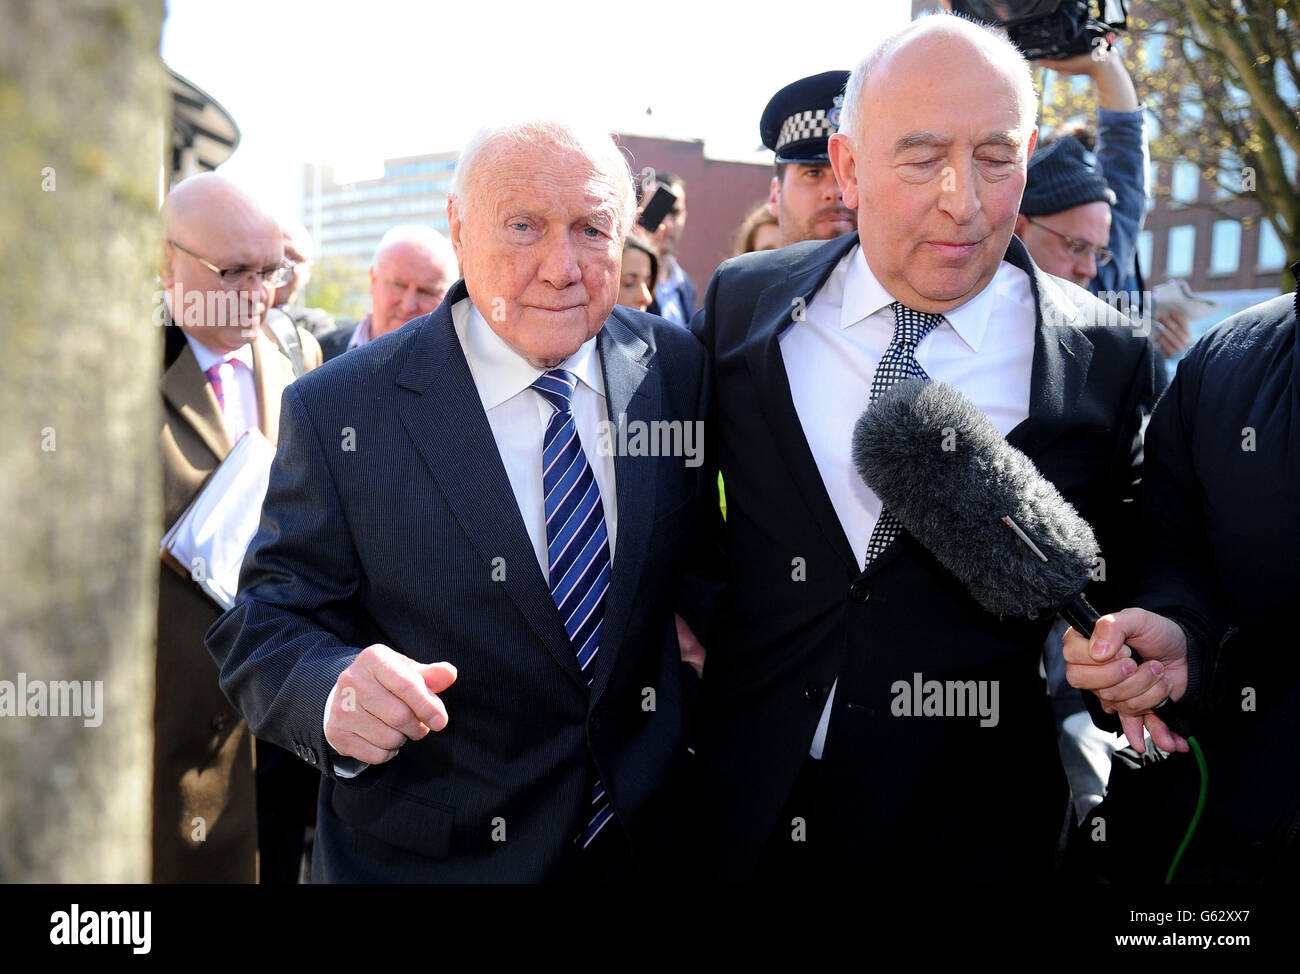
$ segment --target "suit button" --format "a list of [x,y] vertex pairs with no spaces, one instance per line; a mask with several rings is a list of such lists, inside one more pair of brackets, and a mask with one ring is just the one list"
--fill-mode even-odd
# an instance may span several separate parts
[[868,586],[861,582],[853,582],[849,589],[849,596],[852,601],[859,603],[864,603],[870,598],[870,590]]
[[598,716],[592,716],[589,723],[592,730],[599,731],[602,725],[601,718]]
[[225,729],[227,722],[226,716],[222,714],[218,714],[211,719],[211,727],[214,732],[220,733]]
[[803,690],[805,698],[810,701],[816,701],[819,697],[821,693],[820,688],[812,682],[806,684]]

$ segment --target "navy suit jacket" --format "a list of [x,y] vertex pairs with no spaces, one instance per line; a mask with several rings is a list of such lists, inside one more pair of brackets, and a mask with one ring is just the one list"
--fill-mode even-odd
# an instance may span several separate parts
[[[715,830],[705,852],[724,876],[748,876],[774,832],[793,833],[780,814],[803,764],[831,686],[839,679],[818,778],[828,806],[806,817],[806,837],[829,848],[836,864],[858,875],[974,882],[1045,875],[1051,866],[1069,797],[1039,660],[1051,620],[1000,620],[983,611],[961,584],[906,532],[863,572],[838,519],[795,410],[778,340],[858,238],[852,235],[729,260],[717,270],[693,325],[713,357],[715,405],[706,441],[725,482],[727,521],[718,527],[725,556],[712,571],[721,590],[711,615],[691,619],[709,652],[701,693],[699,757],[706,798],[700,820]],[[1013,237],[1005,259],[1028,272],[1038,312],[1028,417],[1007,436],[1096,528],[1111,583],[1131,565],[1132,511],[1141,456],[1140,424],[1153,395],[1150,344],[1088,292],[1041,272]],[[988,681],[1000,688],[997,725],[982,727],[978,717],[894,717],[895,682],[911,684],[917,672],[926,680]],[[1120,599],[1089,589],[1098,609],[1120,608]]]
[[[704,496],[702,470],[671,456],[615,456],[618,532],[600,647],[589,688],[536,558],[454,327],[449,308],[467,294],[462,280],[434,312],[341,357],[294,384],[284,397],[279,444],[258,534],[245,559],[237,604],[210,629],[207,645],[221,668],[221,684],[257,736],[280,744],[322,771],[313,878],[323,881],[533,881],[564,877],[577,856],[597,773],[607,790],[634,859],[647,870],[666,862],[676,829],[677,776],[684,745],[681,668],[673,618],[677,563]],[[337,777],[321,723],[326,699],[337,678],[362,648],[377,641],[421,662],[447,660],[459,668],[457,682],[442,695],[450,717],[446,729],[405,745],[398,756],[351,779]],[[705,352],[692,333],[621,306],[610,315],[597,338],[611,420],[696,422],[708,400]]]

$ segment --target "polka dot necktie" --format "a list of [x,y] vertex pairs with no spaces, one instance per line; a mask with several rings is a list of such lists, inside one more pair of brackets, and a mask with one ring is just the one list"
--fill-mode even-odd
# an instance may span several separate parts
[[[611,567],[608,536],[598,484],[583,451],[571,408],[572,398],[578,379],[573,373],[558,369],[545,372],[531,386],[554,408],[544,434],[542,458],[550,589],[589,686],[592,681],[589,667],[598,652],[605,596],[609,586]],[[614,815],[602,784],[598,780],[593,790],[584,848]]]
[[[943,315],[919,312],[894,301],[891,305],[895,318],[894,335],[878,364],[871,383],[870,400],[873,404],[884,391],[896,383],[915,378],[928,379],[928,375],[916,360],[915,351],[921,340],[944,321]],[[872,532],[864,561],[864,568],[870,565],[903,531],[903,525],[891,511],[883,508]]]

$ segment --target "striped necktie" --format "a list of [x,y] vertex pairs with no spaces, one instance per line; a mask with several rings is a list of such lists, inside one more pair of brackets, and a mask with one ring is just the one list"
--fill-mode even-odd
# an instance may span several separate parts
[[[894,335],[876,368],[870,390],[870,402],[874,403],[883,392],[896,383],[914,378],[930,379],[915,357],[915,351],[921,340],[944,320],[942,315],[915,311],[895,301],[891,305],[895,318]],[[864,570],[902,533],[903,526],[893,512],[883,508],[873,529],[864,561]]]
[[[592,681],[590,666],[598,651],[605,596],[609,585],[611,568],[607,530],[598,486],[582,448],[571,407],[577,377],[568,371],[556,369],[544,373],[531,386],[554,408],[544,434],[542,457],[550,589],[589,686]],[[598,780],[594,788],[584,849],[614,815],[602,784]]]
[[221,367],[227,363],[223,361],[215,364],[208,368],[205,373],[211,384],[219,406],[224,416],[225,408],[225,398],[224,394],[223,381],[221,377]]

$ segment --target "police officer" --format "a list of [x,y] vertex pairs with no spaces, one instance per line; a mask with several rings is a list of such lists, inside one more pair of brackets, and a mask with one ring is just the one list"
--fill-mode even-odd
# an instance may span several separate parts
[[830,239],[857,230],[857,214],[844,206],[841,193],[830,165],[827,146],[829,136],[837,132],[845,85],[850,72],[840,70],[825,72],[793,82],[776,93],[765,108],[760,125],[763,144],[775,152],[775,173],[770,186],[769,211],[779,219],[782,247],[808,239]]

